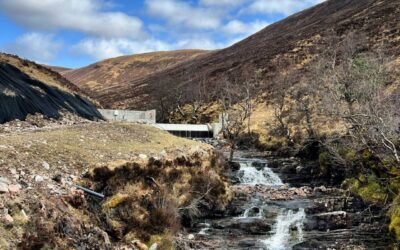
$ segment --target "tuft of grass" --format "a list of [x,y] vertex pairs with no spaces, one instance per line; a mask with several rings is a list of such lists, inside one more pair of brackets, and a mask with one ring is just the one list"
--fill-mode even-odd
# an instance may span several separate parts
[[128,196],[128,195],[117,193],[117,194],[108,199],[104,204],[103,202],[103,209],[110,209],[115,208],[123,202],[127,200]]

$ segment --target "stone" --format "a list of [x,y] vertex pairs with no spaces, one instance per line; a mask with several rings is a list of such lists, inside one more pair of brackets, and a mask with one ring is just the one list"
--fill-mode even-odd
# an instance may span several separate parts
[[10,182],[7,178],[3,177],[0,177],[0,183],[10,184]]
[[159,244],[155,243],[151,245],[149,249],[150,250],[157,250],[158,246],[158,245]]
[[22,187],[18,184],[12,184],[14,185],[9,185],[8,188],[9,192],[13,194],[18,194],[20,192],[21,188]]
[[15,220],[11,217],[13,216],[10,216],[8,213],[3,216],[3,221],[7,224],[12,224],[14,221]]
[[49,162],[48,164],[45,160],[42,164],[42,167],[47,170],[51,169],[50,168]]
[[4,183],[5,182],[0,182],[0,193],[8,193],[9,192],[8,188],[8,184]]
[[20,211],[21,219],[24,221],[28,221],[29,219],[29,218],[24,210],[23,209]]
[[17,174],[17,170],[14,168],[12,168],[11,167],[10,172],[12,175],[16,175]]
[[37,174],[34,178],[35,182],[42,182],[44,179],[42,176],[38,175]]
[[188,240],[192,240],[196,237],[192,234],[190,234],[187,236]]
[[58,183],[62,183],[62,178],[61,174],[59,174],[55,175],[52,179],[54,181]]
[[143,154],[139,154],[139,158],[142,159],[147,159],[148,158],[147,155]]

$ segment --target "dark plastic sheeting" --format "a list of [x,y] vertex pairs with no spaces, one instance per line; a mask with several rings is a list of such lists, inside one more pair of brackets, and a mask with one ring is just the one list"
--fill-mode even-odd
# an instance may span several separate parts
[[24,120],[28,114],[40,113],[49,118],[59,118],[61,115],[61,111],[67,111],[73,113],[90,120],[103,119],[101,115],[97,110],[93,104],[77,95],[66,92],[31,78],[12,65],[0,61],[0,123],[4,123],[15,119]]

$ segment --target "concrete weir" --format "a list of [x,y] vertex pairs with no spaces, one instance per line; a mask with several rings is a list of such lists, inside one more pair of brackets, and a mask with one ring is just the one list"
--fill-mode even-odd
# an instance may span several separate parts
[[154,110],[145,111],[125,110],[99,109],[99,111],[105,119],[112,121],[123,121],[139,123],[149,124],[160,129],[167,131],[177,136],[189,138],[215,138],[221,132],[222,128],[222,118],[218,123],[206,124],[178,124],[156,123],[156,111]]

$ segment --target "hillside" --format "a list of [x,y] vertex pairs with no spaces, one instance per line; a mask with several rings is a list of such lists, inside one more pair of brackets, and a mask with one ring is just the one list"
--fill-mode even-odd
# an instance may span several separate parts
[[[398,0],[330,0],[291,16],[266,28],[242,41],[228,48],[211,52],[186,62],[150,75],[146,77],[125,79],[123,84],[101,86],[94,83],[89,85],[97,92],[100,87],[103,94],[98,96],[99,100],[107,106],[117,108],[142,109],[157,108],[159,114],[163,113],[169,115],[175,111],[178,104],[192,103],[196,96],[196,89],[203,84],[206,88],[208,98],[207,102],[211,102],[222,82],[227,79],[240,83],[258,73],[259,88],[257,92],[259,97],[267,95],[274,97],[275,90],[279,89],[272,79],[280,73],[288,69],[297,71],[301,77],[297,79],[293,84],[301,79],[306,83],[309,72],[315,66],[315,60],[327,47],[329,43],[329,37],[334,36],[338,38],[337,44],[343,40],[346,34],[352,30],[366,36],[364,50],[371,50],[385,43],[385,52],[391,55],[398,56],[400,51],[400,6]],[[255,116],[261,116],[260,120],[266,119],[266,115],[272,111],[258,105]],[[167,119],[164,114],[158,118]],[[71,77],[72,82],[79,83]],[[278,62],[283,61],[284,65]]]
[[206,51],[200,50],[178,50],[180,51],[161,52],[157,52],[141,54],[130,56],[123,56],[102,61],[82,68],[64,71],[61,71],[61,74],[81,88],[91,94],[91,97],[95,98],[105,105],[110,88],[119,93],[118,89],[124,89],[133,82],[138,81],[150,75],[176,65],[182,62],[196,58],[201,55],[206,54]]
[[38,113],[50,118],[59,118],[63,112],[68,112],[82,117],[88,119],[99,119],[101,116],[95,107],[78,88],[60,75],[42,66],[29,61],[18,58],[18,57],[5,54],[0,54],[0,103],[1,107],[0,114],[0,123],[8,122],[15,119],[24,120],[28,115]]
[[49,68],[49,69],[58,73],[62,73],[66,71],[70,70],[72,69],[64,67],[58,66],[54,66],[44,65],[44,66]]

